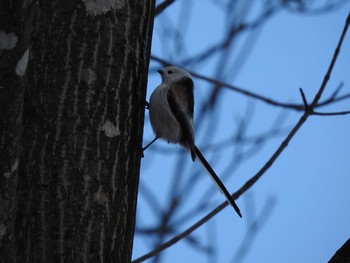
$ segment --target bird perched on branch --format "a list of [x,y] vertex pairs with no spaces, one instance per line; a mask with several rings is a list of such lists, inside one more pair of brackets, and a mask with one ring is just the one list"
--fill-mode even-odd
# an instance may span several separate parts
[[194,86],[192,78],[189,72],[181,68],[173,66],[169,66],[157,71],[161,74],[162,79],[162,83],[154,90],[150,98],[149,105],[149,111],[151,124],[156,136],[154,140],[150,142],[147,146],[143,148],[143,151],[158,139],[161,138],[170,142],[180,144],[191,153],[192,160],[195,161],[197,157],[222,193],[224,194],[230,204],[241,218],[242,216],[238,207],[224,185],[196,146],[195,141],[193,117],[194,107],[194,97],[193,90]]

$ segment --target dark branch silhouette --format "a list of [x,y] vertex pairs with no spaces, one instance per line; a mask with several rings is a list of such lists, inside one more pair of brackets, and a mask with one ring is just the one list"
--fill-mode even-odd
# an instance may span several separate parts
[[163,2],[156,7],[155,12],[155,16],[159,15],[161,13],[174,2],[176,1],[174,0],[167,0]]

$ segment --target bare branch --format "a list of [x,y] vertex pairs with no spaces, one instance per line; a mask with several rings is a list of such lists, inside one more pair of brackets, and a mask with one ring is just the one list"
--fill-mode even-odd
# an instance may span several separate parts
[[308,107],[308,105],[305,94],[304,93],[302,88],[299,89],[299,90],[301,94],[305,109],[306,111]]
[[[198,73],[190,71],[191,75],[198,78],[206,81],[210,83],[214,84],[218,87],[226,88],[232,90],[236,92],[244,95],[248,97],[262,101],[270,105],[289,109],[293,109],[299,111],[305,111],[305,105],[303,104],[288,103],[280,102],[247,90],[218,80],[213,78],[207,77]],[[317,99],[317,104],[311,107],[316,108],[330,104],[334,102],[346,99],[350,97],[350,94],[348,94],[335,98],[333,92],[332,96],[319,104]],[[151,55],[151,59],[160,62],[164,66],[168,66],[173,64],[156,56]],[[340,51],[336,49],[336,55]]]
[[[254,185],[269,169],[288,145],[297,132],[309,117],[313,114],[313,110],[320,98],[327,84],[330,77],[339,53],[345,35],[349,26],[350,22],[350,12],[349,14],[341,36],[326,74],[322,83],[310,106],[310,110],[305,110],[302,116],[277,149],[261,169],[249,180],[236,192],[232,195],[235,200]],[[189,228],[183,232],[176,236],[170,240],[164,243],[152,251],[137,259],[131,262],[136,263],[141,262],[156,255],[165,249],[171,246],[183,238],[190,234],[199,227],[205,223],[222,210],[229,204],[225,201]],[[236,91],[243,93],[242,90],[238,89]]]
[[342,81],[335,90],[330,97],[331,100],[337,97],[338,94],[342,88],[344,84]]
[[[328,1],[331,3],[327,3],[320,5],[322,6],[313,6],[311,5],[318,1],[313,1],[297,0],[299,1],[291,0],[281,0],[283,7],[289,11],[293,12],[310,14],[317,15],[323,14],[330,11],[331,10],[333,11],[338,9],[342,7],[343,5],[347,3],[347,1],[342,0],[332,1]],[[309,4],[311,6],[306,6]],[[312,2],[312,4],[309,3]]]
[[350,11],[349,13],[346,22],[339,41],[336,49],[334,54],[330,65],[322,83],[320,88],[313,101],[311,105],[312,108],[316,107],[316,106],[318,102],[321,97],[330,77],[337,58],[339,54],[343,41],[349,26],[350,22]]
[[330,116],[345,115],[350,114],[350,111],[343,111],[339,112],[313,112],[312,115],[325,116]]
[[239,34],[244,32],[248,30],[253,30],[264,24],[270,17],[277,12],[276,6],[270,6],[259,15],[254,21],[247,23],[234,24],[230,29],[225,39],[220,42],[213,45],[202,52],[184,60],[179,64],[187,65],[190,63],[198,63],[203,61],[207,59],[215,54],[219,51],[226,49],[232,42],[235,37]]
[[165,0],[165,1],[158,5],[155,9],[155,16],[159,15],[161,13],[169,6],[174,2],[176,1],[174,0]]
[[317,104],[317,108],[323,106],[327,105],[331,103],[337,102],[350,98],[350,93],[343,95],[336,98],[333,98],[333,95],[329,98],[322,102]]
[[248,227],[247,231],[239,248],[232,260],[231,262],[243,262],[245,257],[247,256],[248,252],[251,248],[253,242],[256,238],[258,234],[271,216],[274,209],[277,201],[275,197],[269,197],[265,202],[265,204],[260,213],[250,222],[248,222]]

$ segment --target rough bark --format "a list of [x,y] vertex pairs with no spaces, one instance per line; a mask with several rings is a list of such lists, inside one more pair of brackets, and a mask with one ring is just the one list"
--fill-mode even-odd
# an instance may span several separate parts
[[[130,262],[134,229],[144,111],[144,105],[153,21],[154,1],[121,0],[99,1],[63,1],[55,0],[30,3],[26,1],[0,2],[0,31],[12,32],[19,38],[14,48],[0,50],[1,61],[0,100],[2,113],[0,127],[1,148],[0,183],[0,262]],[[29,61],[24,76],[15,71],[17,63],[28,48]]]

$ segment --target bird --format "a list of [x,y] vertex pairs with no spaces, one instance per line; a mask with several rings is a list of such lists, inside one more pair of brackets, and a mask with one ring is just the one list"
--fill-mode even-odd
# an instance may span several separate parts
[[160,138],[172,143],[179,144],[191,153],[192,162],[198,159],[229,203],[240,217],[243,217],[238,206],[237,206],[232,197],[220,179],[195,144],[194,123],[193,119],[194,111],[194,83],[191,74],[186,70],[182,68],[174,66],[168,66],[157,71],[161,75],[162,83],[152,92],[148,105],[149,113],[151,125],[155,134],[155,138],[147,145],[142,150],[144,151],[157,140]]

